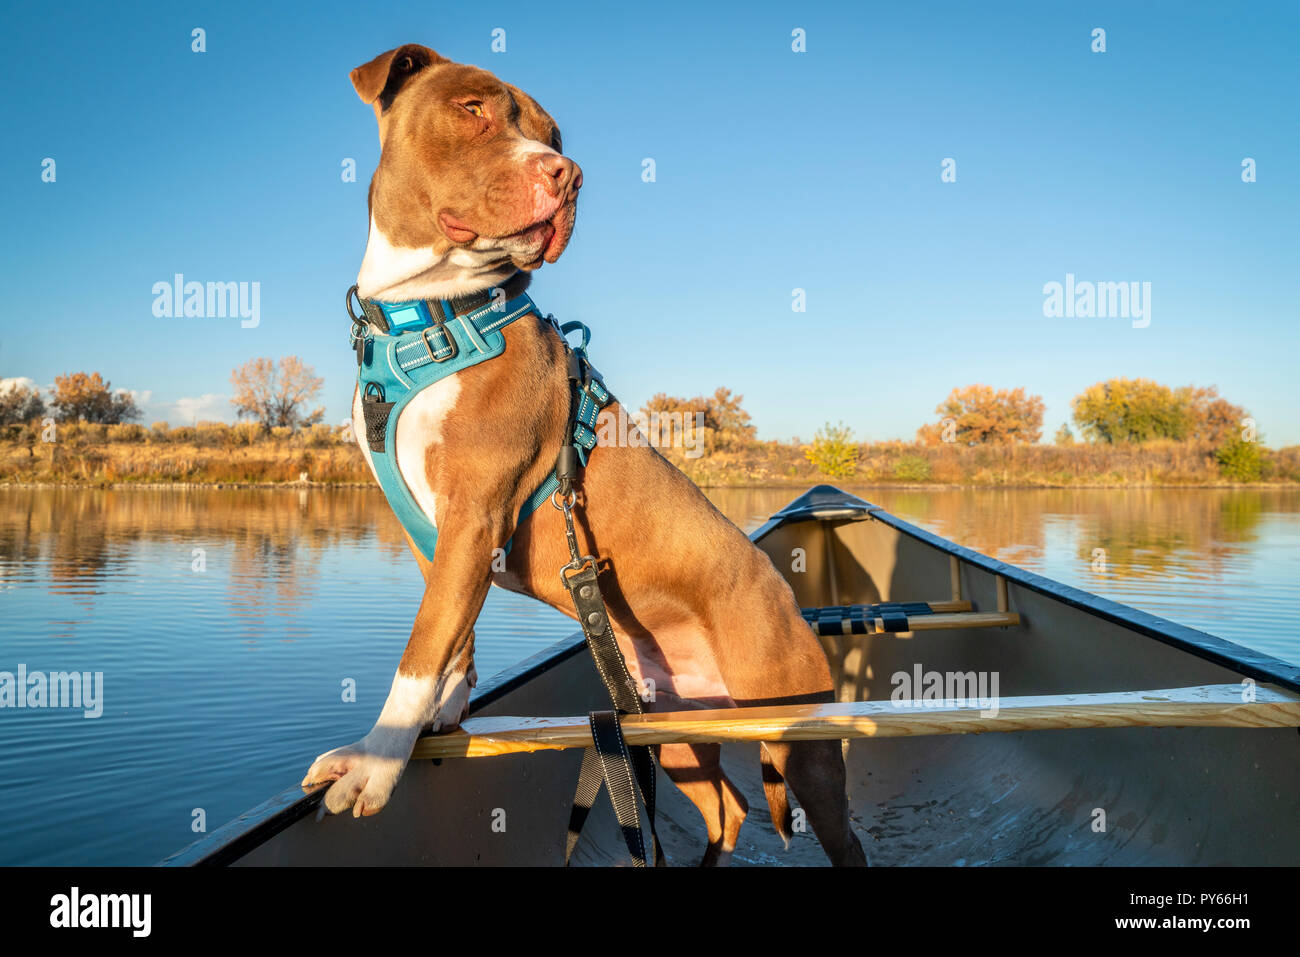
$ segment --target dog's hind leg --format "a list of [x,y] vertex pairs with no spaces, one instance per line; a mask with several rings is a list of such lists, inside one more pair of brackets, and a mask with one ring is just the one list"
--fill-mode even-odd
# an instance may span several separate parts
[[785,781],[773,763],[765,745],[760,745],[762,777],[763,786],[774,828],[788,849],[792,834],[792,816]]
[[720,759],[721,747],[716,744],[666,744],[659,747],[659,763],[667,775],[700,812],[706,824],[708,844],[699,866],[722,866],[728,864],[735,847],[740,829],[748,811],[748,804],[743,795],[726,776],[721,767]]
[[840,739],[796,742],[764,742],[763,746],[771,757],[776,769],[788,783],[831,862],[837,866],[865,866],[867,862],[864,852],[850,825],[846,792],[846,774]]

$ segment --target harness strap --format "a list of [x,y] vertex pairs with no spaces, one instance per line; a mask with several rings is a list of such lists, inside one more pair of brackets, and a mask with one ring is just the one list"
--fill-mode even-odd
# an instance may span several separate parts
[[[395,303],[359,298],[354,285],[347,295],[347,312],[353,323],[352,340],[356,353],[366,445],[381,488],[396,516],[426,559],[434,560],[438,530],[416,500],[400,471],[395,452],[397,423],[404,409],[423,388],[466,368],[501,355],[505,349],[504,327],[529,314],[541,315],[525,291],[526,275],[520,272],[497,288],[457,300],[417,300]],[[612,398],[585,355],[591,332],[580,322],[559,323],[547,317],[562,339],[571,331],[582,330],[582,343],[574,348],[565,341],[571,372],[576,365],[582,374],[571,385],[569,447],[584,465],[597,440],[595,429],[600,411]],[[561,486],[553,471],[522,505],[516,521],[519,526]],[[354,298],[361,308],[360,316],[353,309]],[[512,540],[504,546],[509,553]]]

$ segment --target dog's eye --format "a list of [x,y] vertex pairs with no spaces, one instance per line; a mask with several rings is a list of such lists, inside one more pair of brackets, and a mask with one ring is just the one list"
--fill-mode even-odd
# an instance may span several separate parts
[[485,114],[481,103],[477,101],[474,101],[462,104],[463,108],[476,117],[482,118]]

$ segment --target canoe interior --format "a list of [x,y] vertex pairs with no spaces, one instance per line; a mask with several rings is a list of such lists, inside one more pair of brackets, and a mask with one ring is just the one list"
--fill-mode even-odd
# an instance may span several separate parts
[[[1187,865],[1294,864],[1300,861],[1300,737],[1295,729],[1123,728],[853,740],[846,749],[851,816],[873,865]],[[1022,616],[1018,627],[917,632],[913,638],[858,636],[823,638],[841,700],[889,699],[894,674],[921,671],[996,673],[1000,697],[1138,690],[1240,682],[1246,676],[1300,689],[1300,670],[1208,636],[1015,570],[921,532],[842,493],[823,487],[802,497],[755,534],[756,542],[786,576],[802,606],[949,599],[951,554],[961,556],[961,593],[981,611],[997,608],[997,574],[1005,575],[1009,608]],[[385,812],[370,819],[315,817],[316,798],[286,793],[167,860],[175,864],[561,865],[569,808],[581,753],[567,751],[412,763]],[[572,715],[608,705],[604,690],[578,634],[479,688],[474,715]],[[797,834],[788,850],[772,830],[761,788],[756,745],[724,745],[724,767],[750,803],[733,864],[820,865],[826,861],[811,834]],[[661,774],[658,826],[669,864],[695,864],[704,850],[704,826],[693,806]],[[607,800],[602,796],[586,826],[574,864],[622,864],[627,855]]]

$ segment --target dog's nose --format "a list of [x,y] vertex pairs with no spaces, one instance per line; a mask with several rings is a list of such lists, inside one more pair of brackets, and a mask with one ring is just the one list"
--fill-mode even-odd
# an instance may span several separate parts
[[576,163],[560,154],[549,153],[540,155],[537,159],[537,169],[548,192],[554,196],[560,196],[568,189],[579,189],[582,182],[582,173]]

